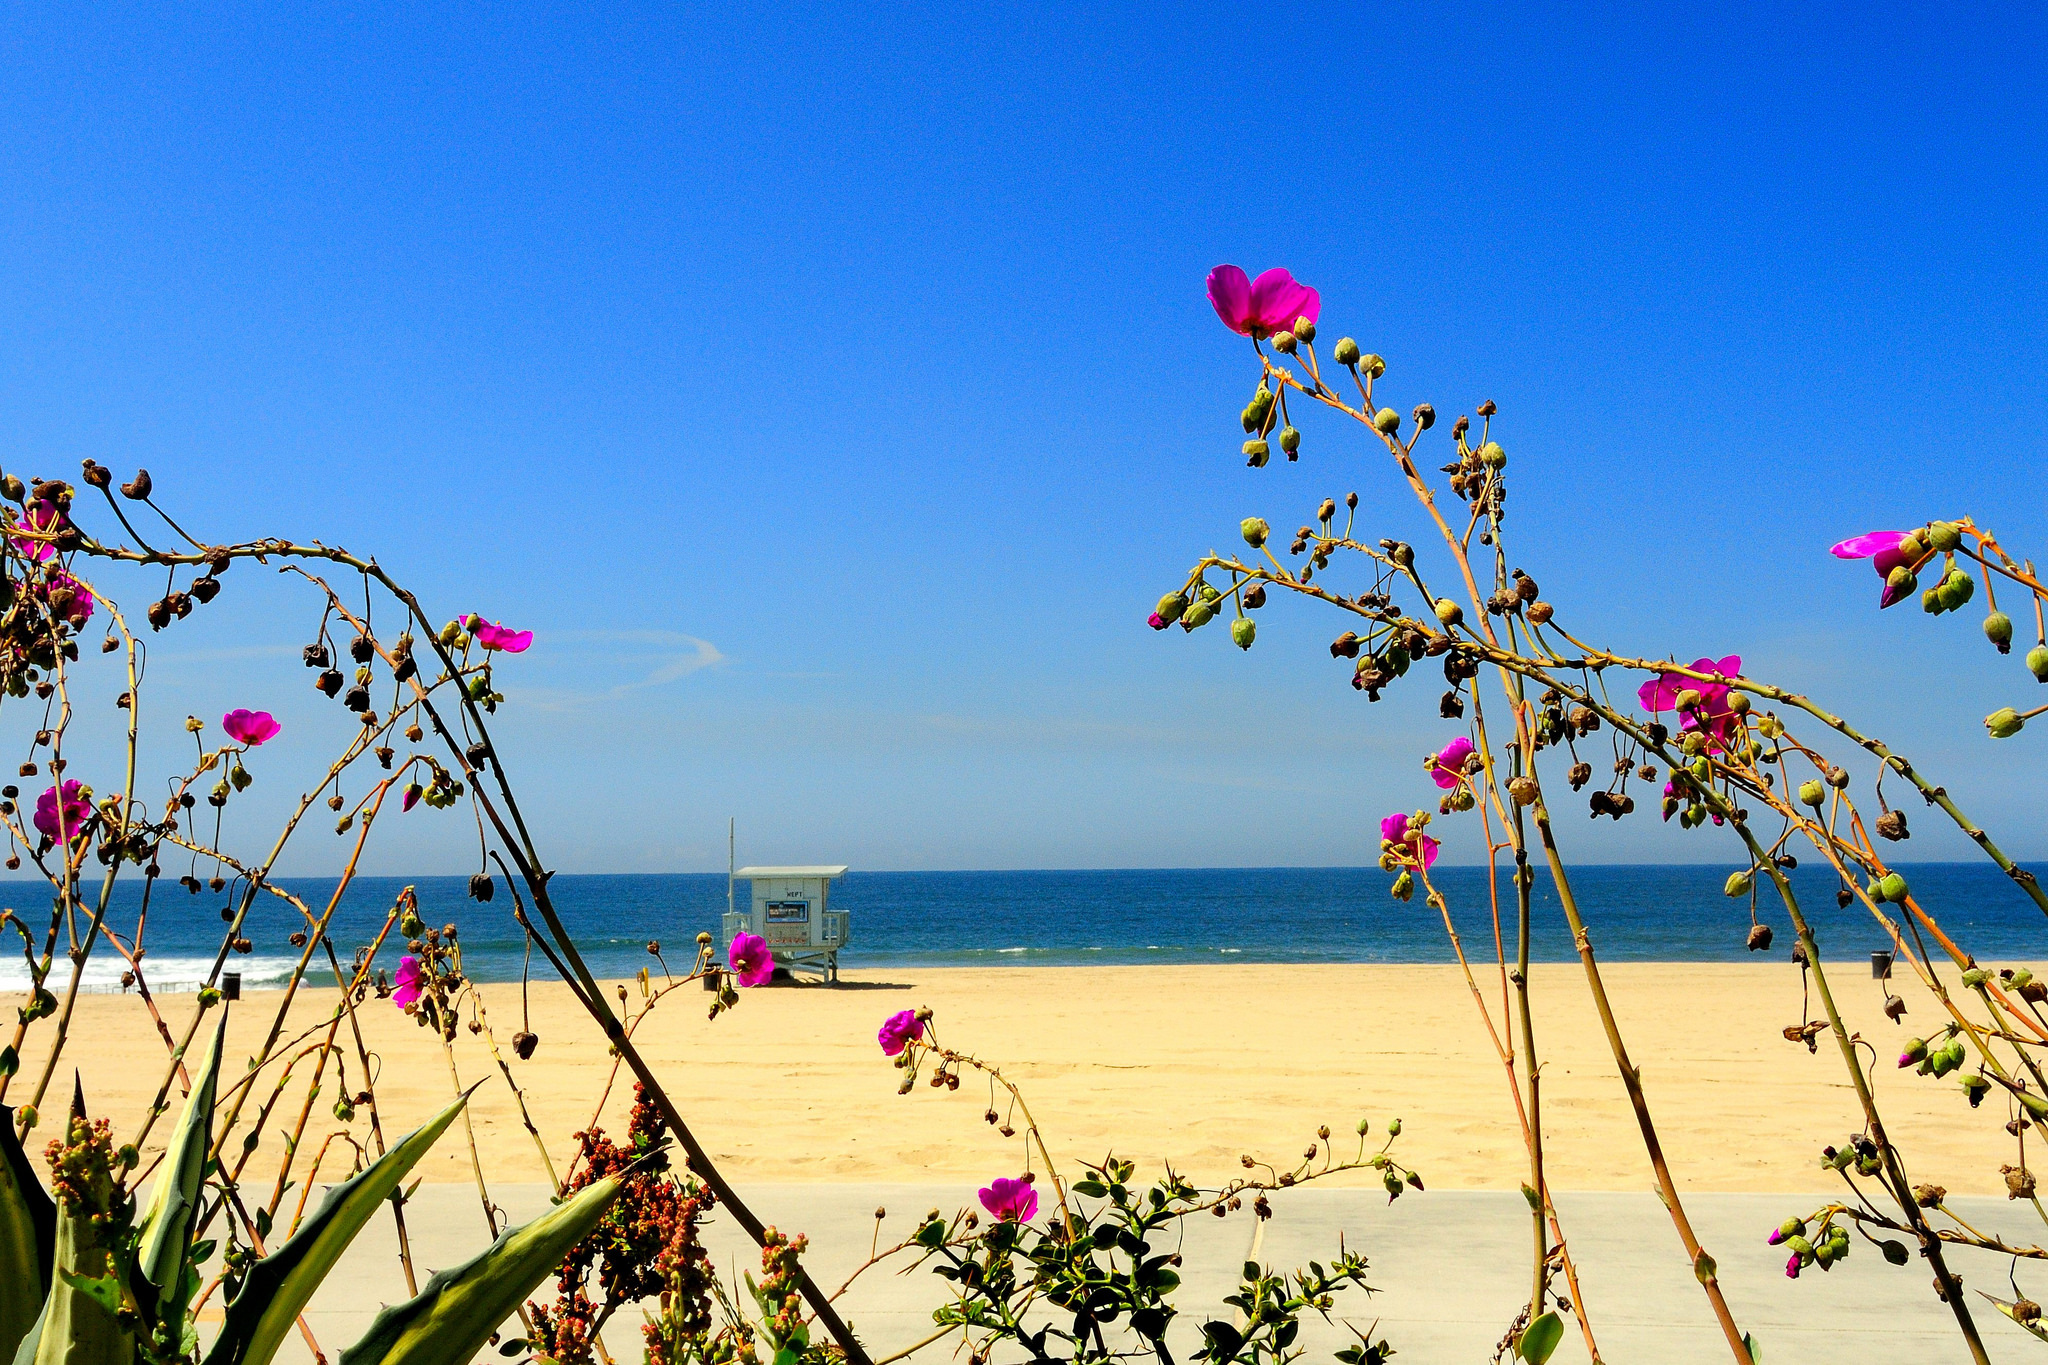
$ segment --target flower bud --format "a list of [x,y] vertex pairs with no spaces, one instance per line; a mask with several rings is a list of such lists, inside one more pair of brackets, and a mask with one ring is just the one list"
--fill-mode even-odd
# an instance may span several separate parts
[[1818,808],[1825,801],[1825,788],[1818,779],[1809,779],[1801,784],[1798,794],[1801,801],[1810,806]]
[[1396,1118],[1389,1123],[1387,1130],[1389,1138],[1398,1138],[1402,1131],[1402,1123],[1400,1119]]
[[1312,342],[1316,335],[1316,326],[1314,322],[1305,316],[1299,316],[1295,321],[1291,329],[1292,333],[1302,342]]
[[1912,592],[1917,585],[1917,578],[1909,567],[1902,564],[1893,568],[1887,576],[1886,582],[1888,594],[1895,599],[1902,597]]
[[1368,377],[1376,379],[1384,374],[1386,370],[1386,364],[1382,357],[1368,353],[1360,360],[1360,368],[1366,373]]
[[1192,630],[1208,623],[1215,615],[1215,611],[1209,602],[1198,600],[1189,606],[1181,618],[1183,629]]
[[1454,627],[1463,620],[1462,607],[1451,598],[1444,597],[1436,600],[1434,604],[1434,613],[1441,624],[1447,627]]
[[1946,608],[1940,587],[1938,586],[1923,591],[1921,595],[1921,602],[1924,613],[1931,615],[1940,615]]
[[1909,889],[1906,880],[1896,870],[1885,874],[1878,884],[1879,893],[1883,900],[1892,903],[1903,903],[1909,895]]
[[1279,442],[1283,451],[1291,460],[1297,455],[1301,440],[1301,433],[1295,428],[1290,425],[1282,428],[1278,435]]
[[2022,967],[2012,970],[2007,982],[2012,988],[2022,990],[2035,979],[2030,969]]
[[1496,442],[1488,441],[1482,445],[1477,453],[1482,464],[1489,468],[1496,469],[1504,467],[1507,458],[1503,447]]
[[1998,739],[2008,738],[2019,733],[2023,729],[2024,719],[2014,708],[2005,707],[1987,716],[1984,723],[1991,737]]
[[1283,330],[1271,336],[1271,343],[1277,351],[1287,354],[1294,354],[1297,349],[1297,336],[1290,331]]
[[2010,619],[2004,612],[1995,610],[1988,614],[1983,623],[1983,629],[1987,639],[2002,653],[2009,653],[2012,634],[2012,624]]
[[1962,539],[1960,528],[1953,523],[1937,521],[1927,527],[1926,538],[1934,550],[1941,553],[1952,553],[1960,547]]
[[1263,518],[1250,517],[1241,521],[1241,534],[1246,543],[1254,548],[1262,547],[1266,542],[1271,529]]
[[2039,682],[2048,683],[2048,644],[2038,644],[2028,652],[2025,661],[2027,666]]
[[1944,578],[1939,588],[1942,604],[1945,610],[1954,611],[1967,603],[1974,596],[1974,578],[1964,570],[1957,568],[1951,570]]
[[1966,1095],[1972,1108],[1978,1107],[1990,1088],[1990,1082],[1980,1075],[1969,1074],[1959,1078],[1959,1084]]
[[1270,447],[1264,439],[1253,439],[1245,441],[1241,450],[1247,457],[1247,464],[1254,468],[1263,468],[1270,458]]
[[1961,984],[1968,989],[1976,989],[1982,987],[1989,977],[1988,973],[1980,967],[1973,967],[1965,970],[1961,975]]
[[[1359,363],[1361,356],[1360,348],[1354,339],[1347,337],[1338,340],[1333,351],[1333,357],[1338,364],[1346,366],[1355,366]],[[9,498],[19,501],[19,493],[9,493]],[[14,483],[19,487],[19,480]]]
[[1249,650],[1255,640],[1256,626],[1252,618],[1239,616],[1232,621],[1231,634],[1233,642],[1242,650]]
[[1412,874],[1404,869],[1395,879],[1390,889],[1393,898],[1405,902],[1411,900],[1414,892],[1414,880]]
[[1898,1067],[1903,1068],[1917,1064],[1928,1056],[1928,1046],[1924,1039],[1915,1037],[1907,1040],[1898,1061]]
[[1751,892],[1753,885],[1751,876],[1745,872],[1735,872],[1728,877],[1724,886],[1724,895],[1730,898],[1739,898],[1747,895]]
[[1155,611],[1164,624],[1170,624],[1178,620],[1187,609],[1189,604],[1185,595],[1179,592],[1174,592],[1165,595],[1160,599]]
[[1905,536],[1901,541],[1898,552],[1900,558],[1909,564],[1915,563],[1927,555],[1927,547],[1923,538],[1916,533]]
[[1677,694],[1674,702],[1676,709],[1682,712],[1695,711],[1703,705],[1704,699],[1702,693],[1695,688],[1688,687],[1680,690]]
[[26,490],[21,479],[12,474],[0,475],[0,495],[11,501],[18,503],[24,499]]

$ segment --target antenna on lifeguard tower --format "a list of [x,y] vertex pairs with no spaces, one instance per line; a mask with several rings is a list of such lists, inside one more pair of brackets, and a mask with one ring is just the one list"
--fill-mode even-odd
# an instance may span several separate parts
[[729,816],[728,859],[728,917],[735,912],[734,891],[734,833],[735,823],[733,818]]

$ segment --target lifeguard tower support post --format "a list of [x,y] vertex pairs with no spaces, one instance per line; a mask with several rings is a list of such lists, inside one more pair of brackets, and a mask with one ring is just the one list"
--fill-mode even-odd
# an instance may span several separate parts
[[727,940],[742,930],[763,936],[778,964],[796,970],[816,971],[827,982],[837,982],[837,953],[849,939],[848,913],[828,909],[830,881],[847,873],[847,865],[817,866],[753,866],[737,869],[731,876],[751,880],[751,908],[727,911],[722,929]]

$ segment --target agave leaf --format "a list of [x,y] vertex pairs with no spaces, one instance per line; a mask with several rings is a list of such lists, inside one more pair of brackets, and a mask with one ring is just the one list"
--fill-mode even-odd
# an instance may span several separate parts
[[[181,1281],[192,1217],[203,1178],[227,1019],[225,1007],[169,1142],[148,1206],[139,1222],[140,1238],[135,1267],[161,1295],[177,1299],[174,1292]],[[182,1311],[182,1303],[173,1302],[166,1307]]]
[[356,1235],[461,1111],[468,1098],[467,1092],[428,1123],[399,1142],[363,1173],[330,1190],[314,1213],[304,1220],[290,1238],[252,1266],[235,1298],[227,1306],[223,1330],[206,1357],[206,1365],[267,1365],[310,1298]]
[[2030,1322],[2021,1320],[2015,1313],[2015,1303],[2004,1300],[1979,1290],[1980,1295],[1995,1305],[1999,1310],[2023,1329],[2035,1337],[2048,1342],[2048,1328],[2044,1328],[2040,1319]]
[[11,1360],[19,1344],[38,1319],[51,1282],[57,1211],[54,1204],[35,1174],[16,1134],[13,1108],[0,1105],[0,1359]]
[[558,1266],[573,1246],[596,1226],[623,1186],[616,1175],[593,1184],[541,1217],[501,1235],[490,1247],[465,1264],[437,1273],[413,1300],[382,1310],[364,1337],[341,1354],[341,1365],[443,1365],[470,1360],[492,1334]]
[[118,1302],[118,1281],[113,1278],[115,1264],[109,1240],[120,1233],[95,1228],[91,1208],[59,1208],[54,1256],[55,1278],[35,1330],[24,1336],[16,1352],[15,1365],[127,1365],[136,1358],[133,1332],[122,1326],[106,1305],[110,1292]]
[[1517,1352],[1528,1365],[1545,1365],[1563,1338],[1563,1323],[1555,1312],[1545,1312],[1528,1324],[1522,1333],[1516,1348]]

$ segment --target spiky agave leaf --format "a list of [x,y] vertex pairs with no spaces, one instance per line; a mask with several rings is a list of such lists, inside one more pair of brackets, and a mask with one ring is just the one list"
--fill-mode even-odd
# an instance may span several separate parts
[[172,1299],[165,1309],[182,1311],[182,1304],[175,1301],[186,1258],[191,1222],[204,1174],[227,1019],[225,1007],[167,1147],[149,1203],[138,1223],[140,1236],[135,1269],[154,1287],[159,1297]]
[[383,1310],[360,1341],[343,1351],[340,1365],[446,1365],[471,1359],[491,1335],[548,1276],[554,1273],[568,1252],[598,1224],[622,1187],[622,1178],[614,1176],[588,1186],[571,1199],[521,1227],[509,1230],[468,1263],[437,1273],[413,1300]]
[[113,1146],[104,1131],[87,1126],[82,1094],[75,1080],[75,1095],[53,1181],[59,1190],[51,1288],[33,1329],[23,1337],[15,1353],[15,1365],[127,1365],[135,1359],[135,1336],[115,1317],[120,1298],[118,1253],[127,1230],[119,1205],[124,1201],[113,1180]]
[[1979,1290],[1980,1295],[1995,1305],[1999,1310],[2023,1329],[2035,1337],[2048,1342],[2048,1328],[2044,1328],[2041,1319],[2037,1318],[2032,1321],[2025,1320],[2018,1315],[2015,1302],[2003,1300]]
[[226,1311],[222,1332],[207,1355],[205,1365],[267,1365],[302,1310],[353,1239],[460,1112],[472,1090],[464,1094],[423,1127],[404,1138],[364,1172],[329,1191],[315,1212],[303,1221],[288,1240],[253,1265]]
[[17,1135],[14,1108],[0,1105],[0,1359],[10,1360],[40,1314],[52,1279],[57,1208],[33,1170]]

